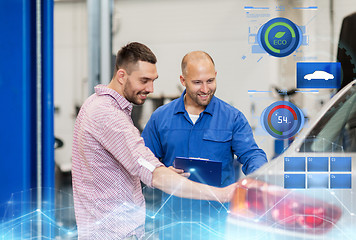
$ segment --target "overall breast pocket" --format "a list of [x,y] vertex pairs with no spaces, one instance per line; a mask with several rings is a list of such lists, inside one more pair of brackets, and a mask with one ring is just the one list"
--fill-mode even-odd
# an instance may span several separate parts
[[227,130],[207,130],[204,132],[203,139],[203,145],[202,154],[206,155],[205,157],[209,159],[214,160],[221,161],[225,159],[227,160],[232,153],[231,146],[232,136],[232,132]]

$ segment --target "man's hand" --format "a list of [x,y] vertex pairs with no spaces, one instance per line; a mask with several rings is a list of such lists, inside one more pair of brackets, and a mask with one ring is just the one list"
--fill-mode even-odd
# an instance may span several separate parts
[[152,186],[161,190],[166,193],[174,195],[178,197],[205,200],[209,200],[223,202],[229,202],[232,198],[235,190],[237,186],[237,183],[235,183],[223,188],[221,188],[210,186],[204,184],[191,181],[184,176],[189,176],[189,173],[184,173],[183,169],[176,169],[172,167],[168,168],[164,166],[161,166],[156,168],[153,172],[152,182]]
[[219,201],[224,202],[230,202],[232,198],[236,188],[237,188],[237,183],[234,183],[226,187],[220,189],[221,191],[221,193],[219,197]]
[[175,172],[184,177],[189,178],[190,174],[189,172],[184,172],[184,170],[182,169],[177,169],[171,166],[167,168]]

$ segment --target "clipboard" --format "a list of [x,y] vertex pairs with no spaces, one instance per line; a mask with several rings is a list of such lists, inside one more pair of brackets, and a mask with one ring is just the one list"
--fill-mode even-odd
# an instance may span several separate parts
[[173,163],[173,167],[178,169],[182,169],[186,172],[190,172],[190,177],[187,179],[197,182],[209,185],[211,186],[220,187],[221,185],[222,162],[214,161],[207,159],[196,158],[176,157]]

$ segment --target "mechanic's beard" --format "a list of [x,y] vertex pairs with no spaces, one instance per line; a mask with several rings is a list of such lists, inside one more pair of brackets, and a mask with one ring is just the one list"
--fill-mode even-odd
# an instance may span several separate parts
[[208,101],[202,101],[200,100],[198,95],[197,93],[192,95],[190,95],[191,99],[193,99],[194,102],[200,106],[206,107],[210,102],[215,93],[215,91],[212,92],[207,95],[209,96],[207,100]]

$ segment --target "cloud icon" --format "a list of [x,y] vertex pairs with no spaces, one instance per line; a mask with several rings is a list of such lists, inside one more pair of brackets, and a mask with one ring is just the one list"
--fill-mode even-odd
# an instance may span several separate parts
[[315,79],[321,79],[325,80],[334,79],[334,75],[331,74],[327,72],[323,71],[314,71],[314,73],[310,74],[306,74],[304,77],[304,79],[310,80]]

